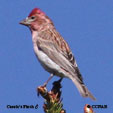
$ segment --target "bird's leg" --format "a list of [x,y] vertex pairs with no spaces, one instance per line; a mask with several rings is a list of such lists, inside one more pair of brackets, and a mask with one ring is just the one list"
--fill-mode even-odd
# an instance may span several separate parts
[[46,86],[51,79],[53,78],[53,74],[52,73],[46,82],[45,82],[43,86],[46,87]]

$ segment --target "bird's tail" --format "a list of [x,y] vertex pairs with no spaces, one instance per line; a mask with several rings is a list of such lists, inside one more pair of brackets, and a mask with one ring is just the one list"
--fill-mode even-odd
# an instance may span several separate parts
[[76,78],[72,78],[73,83],[75,84],[80,93],[83,97],[89,97],[93,100],[97,100],[96,99],[90,92],[84,84],[79,82],[80,81],[76,80]]

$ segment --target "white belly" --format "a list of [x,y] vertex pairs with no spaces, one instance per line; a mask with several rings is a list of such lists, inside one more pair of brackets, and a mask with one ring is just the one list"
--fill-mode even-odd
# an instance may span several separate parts
[[[51,73],[55,74],[59,74],[57,73],[61,74],[59,73],[61,69],[59,65],[58,65],[49,58],[45,53],[38,49],[37,45],[34,45],[34,51],[37,57],[41,64],[45,69],[46,70]],[[60,76],[62,75],[57,75]]]
[[37,32],[34,32],[32,38],[33,43],[34,51],[36,55],[36,56],[41,64],[44,68],[44,69],[52,74],[62,77],[66,77],[66,73],[62,71],[62,70],[59,65],[58,65],[54,62],[42,51],[38,49],[37,45],[36,41],[37,43],[37,34],[38,36]]

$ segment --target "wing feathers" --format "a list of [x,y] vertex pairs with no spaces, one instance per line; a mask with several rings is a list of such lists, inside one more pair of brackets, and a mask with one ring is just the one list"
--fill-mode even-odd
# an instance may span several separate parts
[[[83,84],[83,80],[79,70],[78,67],[77,67],[70,62],[70,60],[68,60],[68,58],[64,56],[64,53],[60,50],[59,46],[54,43],[53,42],[49,40],[49,41],[44,40],[46,39],[39,38],[37,42],[37,46],[47,55],[48,55],[48,57],[61,67],[63,69],[70,73],[70,75],[74,77],[74,79],[75,77],[77,81]],[[71,54],[70,56],[72,56]]]
[[47,56],[57,64],[72,74],[74,73],[74,70],[70,63],[60,52],[56,44],[55,46],[52,42],[48,41],[50,42],[44,41],[42,40],[44,39],[39,39],[38,42],[38,47],[47,55],[49,55]]
[[53,31],[49,30],[46,31],[51,33],[49,33],[49,36],[44,36],[44,34],[42,35],[43,37],[41,37],[41,34],[37,41],[37,45],[51,60],[57,64],[63,69],[67,72],[68,72],[66,76],[71,79],[72,79],[72,80],[77,87],[77,88],[83,97],[89,97],[93,99],[94,101],[95,99],[91,93],[90,93],[86,87],[83,82],[83,79],[79,70],[77,66],[76,62],[72,53],[68,45],[65,41],[59,34],[59,33],[54,31],[53,29]]

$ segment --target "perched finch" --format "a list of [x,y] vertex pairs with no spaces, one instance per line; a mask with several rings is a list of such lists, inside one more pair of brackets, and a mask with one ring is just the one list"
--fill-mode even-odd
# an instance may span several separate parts
[[86,104],[84,108],[84,113],[94,113],[92,107],[88,104]]
[[32,35],[32,39],[34,51],[37,58],[46,71],[49,71],[47,72],[51,73],[51,77],[48,79],[51,79],[53,75],[59,76],[59,77],[63,78],[65,77],[71,79],[76,86],[80,93],[83,97],[89,97],[94,100],[96,100],[95,99],[92,94],[88,91],[87,87],[84,85],[83,80],[73,55],[68,45],[64,39],[62,37],[56,30],[54,25],[50,18],[42,11],[38,8],[34,8],[31,12],[27,18],[20,22],[20,24],[27,26],[31,31]]

